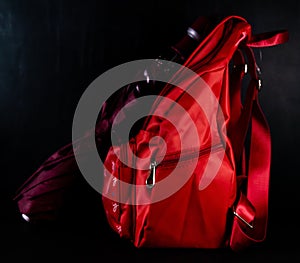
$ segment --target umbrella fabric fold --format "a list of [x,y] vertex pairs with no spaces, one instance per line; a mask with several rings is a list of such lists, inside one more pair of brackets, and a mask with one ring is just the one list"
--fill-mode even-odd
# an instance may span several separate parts
[[[19,211],[26,221],[35,222],[49,220],[57,220],[69,207],[74,206],[73,202],[78,198],[74,196],[84,189],[89,191],[93,190],[84,179],[76,163],[75,154],[77,158],[88,158],[90,151],[90,146],[87,142],[87,138],[94,136],[100,158],[104,160],[111,145],[111,127],[116,115],[126,104],[137,97],[141,96],[145,93],[154,91],[154,87],[159,93],[158,85],[152,82],[146,83],[142,82],[139,86],[140,90],[136,91],[136,84],[123,87],[116,92],[104,103],[98,116],[95,128],[89,131],[75,142],[67,144],[56,151],[45,161],[38,168],[18,189],[13,199],[17,204]],[[122,120],[126,119],[125,115],[124,118],[120,118],[118,124],[115,120],[116,125],[121,125]],[[100,202],[102,197],[99,197]]]

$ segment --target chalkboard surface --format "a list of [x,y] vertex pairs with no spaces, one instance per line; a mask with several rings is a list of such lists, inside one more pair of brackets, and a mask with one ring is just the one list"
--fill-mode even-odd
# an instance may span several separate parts
[[[300,19],[300,6],[297,1],[236,1],[199,1],[193,0],[177,1],[119,1],[115,0],[107,1],[89,0],[85,1],[41,0],[20,1],[14,0],[0,0],[0,80],[1,156],[0,211],[4,223],[0,227],[5,229],[6,251],[8,257],[17,257],[20,251],[25,258],[24,251],[30,249],[32,254],[37,249],[42,250],[31,258],[44,257],[48,253],[39,240],[55,251],[73,259],[75,254],[81,258],[88,257],[101,258],[102,251],[96,234],[90,236],[91,229],[79,226],[77,241],[72,243],[70,231],[29,230],[19,219],[11,200],[17,188],[51,154],[60,147],[70,142],[73,114],[80,97],[89,84],[103,72],[122,63],[141,58],[155,58],[163,48],[167,47],[179,40],[185,33],[186,28],[200,15],[241,15],[252,24],[254,33],[283,29],[289,29],[290,39],[287,44],[262,50],[262,58],[259,63],[263,73],[263,90],[260,94],[261,103],[271,128],[273,146],[270,200],[270,232],[268,244],[263,257],[273,259],[280,255],[284,258],[294,244],[290,239],[299,227],[298,217],[294,214],[299,206],[299,176],[300,92],[298,79],[300,70],[300,39],[299,35]],[[192,259],[197,253],[176,252],[179,260]],[[212,262],[227,254],[210,255],[204,254],[199,255]],[[168,252],[155,252],[157,257],[167,258]],[[106,252],[114,254],[114,250],[109,247]],[[32,245],[24,244],[26,237]],[[59,242],[54,246],[50,241]],[[127,256],[132,255],[122,250]],[[152,254],[151,259],[156,260]],[[90,240],[85,243],[85,238]],[[118,241],[123,246],[128,246]],[[255,259],[260,259],[256,254]]]

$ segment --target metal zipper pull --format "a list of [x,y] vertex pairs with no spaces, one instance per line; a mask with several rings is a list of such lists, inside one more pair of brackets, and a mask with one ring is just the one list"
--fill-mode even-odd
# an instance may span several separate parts
[[150,173],[147,179],[146,180],[146,185],[149,189],[153,188],[155,184],[156,168],[157,164],[156,161],[154,161],[150,163],[150,169],[149,167]]

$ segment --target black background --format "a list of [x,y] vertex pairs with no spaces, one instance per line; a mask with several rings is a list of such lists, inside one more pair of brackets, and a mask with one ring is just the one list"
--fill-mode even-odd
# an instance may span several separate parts
[[[177,1],[164,0],[146,1],[103,1],[89,0],[85,1],[33,0],[22,1],[10,0],[0,0],[0,70],[1,164],[0,237],[2,241],[0,256],[6,263],[18,258],[24,262],[67,261],[101,262],[107,256],[109,261],[132,261],[149,262],[153,261],[204,262],[242,261],[289,260],[297,256],[299,221],[298,211],[299,207],[299,140],[300,96],[298,80],[300,69],[300,41],[299,37],[300,15],[300,1],[197,1],[193,0]],[[162,49],[177,42],[185,33],[186,28],[200,15],[241,15],[251,24],[254,33],[283,29],[289,29],[290,39],[287,44],[262,50],[264,59],[259,62],[263,73],[263,90],[260,94],[261,103],[271,128],[272,138],[272,162],[270,196],[270,209],[268,235],[265,243],[237,255],[227,251],[218,251],[169,249],[137,250],[110,231],[101,217],[100,196],[92,192],[89,204],[79,203],[74,205],[74,219],[70,222],[55,223],[45,226],[30,226],[22,220],[14,204],[11,200],[16,190],[28,176],[32,174],[44,160],[59,148],[71,141],[71,130],[74,111],[82,93],[93,80],[106,70],[121,63],[143,58],[155,58]]]

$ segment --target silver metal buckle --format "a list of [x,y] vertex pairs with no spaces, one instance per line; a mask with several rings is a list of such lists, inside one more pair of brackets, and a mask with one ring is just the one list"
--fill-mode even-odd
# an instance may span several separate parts
[[255,227],[249,223],[242,217],[237,213],[234,211],[233,212],[234,216],[235,216],[250,228],[252,229]]
[[258,79],[258,88],[257,86],[258,91],[261,91],[262,87],[262,81],[259,77]]
[[244,73],[247,74],[248,70],[248,65],[246,63],[244,66]]
[[[244,67],[244,74],[247,74],[248,70],[248,66],[245,62]],[[234,70],[235,69],[239,67],[239,68],[243,66],[244,65],[240,65],[236,66],[238,65],[233,65]]]
[[[262,82],[261,77],[258,77],[258,86],[257,88],[260,92],[262,88]],[[256,70],[259,76],[261,76],[262,72],[261,74],[261,69],[260,68],[256,63]]]

